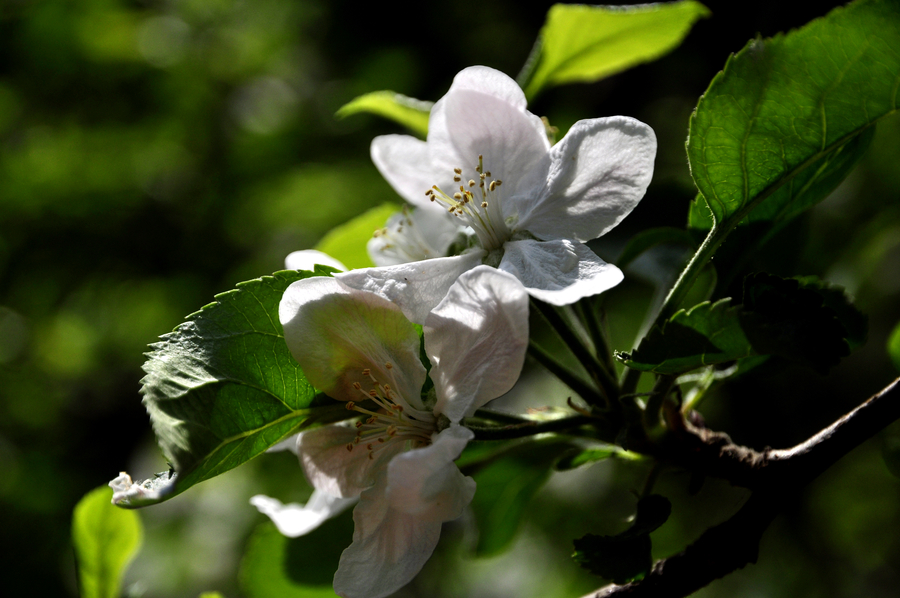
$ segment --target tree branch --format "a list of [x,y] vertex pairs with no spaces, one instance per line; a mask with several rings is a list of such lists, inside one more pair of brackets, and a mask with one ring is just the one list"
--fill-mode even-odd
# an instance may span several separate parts
[[[750,498],[738,512],[727,521],[709,529],[682,553],[659,561],[643,580],[625,585],[610,585],[589,594],[583,598],[635,597],[676,598],[687,596],[715,580],[756,561],[762,534],[774,518],[786,495],[797,492],[842,457],[900,417],[900,377],[884,389],[825,429],[793,448],[759,452],[732,444],[726,435],[695,427],[686,421],[674,429],[670,439],[653,452],[658,456],[700,472],[724,478],[754,491]],[[664,449],[677,450],[666,455]]]

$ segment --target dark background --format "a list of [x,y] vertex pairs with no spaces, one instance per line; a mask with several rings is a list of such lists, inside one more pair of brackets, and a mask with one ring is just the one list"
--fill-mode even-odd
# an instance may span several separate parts
[[[69,534],[72,507],[84,493],[127,469],[163,469],[138,392],[144,350],[161,334],[235,283],[279,270],[288,251],[312,246],[332,227],[371,206],[398,200],[368,160],[372,136],[399,130],[394,124],[365,115],[337,122],[332,115],[342,104],[365,92],[388,88],[421,99],[438,100],[460,68],[481,63],[515,76],[524,62],[551,3],[493,0],[416,3],[268,0],[241,1],[3,0],[0,7],[0,516],[3,588],[11,595],[60,596],[76,594]],[[887,335],[900,316],[900,173],[900,125],[892,118],[882,124],[868,158],[834,195],[782,234],[749,266],[780,274],[816,274],[846,286],[870,318],[869,343],[826,377],[799,368],[765,369],[707,400],[703,411],[711,425],[756,448],[795,444],[882,387],[895,375],[884,349]],[[897,445],[897,425],[851,454],[786,508],[764,539],[760,563],[708,588],[703,596],[895,596],[900,583],[900,483],[890,474],[882,449]],[[694,192],[683,151],[689,113],[713,76],[747,40],[799,27],[839,2],[706,2],[713,11],[671,55],[600,82],[550,89],[529,106],[564,132],[576,119],[615,114],[635,116],[653,126],[661,143],[653,183],[639,209],[596,248],[611,260],[630,234],[656,225],[682,226]],[[208,483],[170,505],[143,511],[147,542],[130,575],[132,594],[197,596],[198,589],[216,589],[237,596],[235,567],[249,527],[263,520],[245,501],[258,490],[287,491],[301,476],[291,458],[272,456]],[[525,536],[553,546],[556,558],[569,558],[561,529],[578,528],[577,512],[609,530],[621,529],[629,488],[640,486],[642,472],[620,463],[598,464],[591,491],[542,493]],[[736,508],[742,495],[714,484],[693,502],[685,496],[685,480],[673,472],[660,485],[672,498],[677,515],[653,537],[659,557],[680,549],[707,525]],[[637,272],[608,298],[623,320],[612,323],[618,349],[627,349],[652,289]],[[576,595],[600,584],[576,570],[570,578],[543,579],[554,595]],[[425,573],[446,574],[456,557],[443,547]],[[528,551],[504,562],[504,568],[529,566]],[[407,592],[441,594],[425,580]],[[507,596],[500,583],[480,594]],[[441,595],[462,595],[451,586]]]

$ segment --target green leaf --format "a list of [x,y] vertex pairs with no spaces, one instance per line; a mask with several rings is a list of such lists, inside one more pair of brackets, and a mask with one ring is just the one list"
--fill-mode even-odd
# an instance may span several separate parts
[[900,372],[900,324],[899,322],[890,335],[887,348],[892,361],[896,369]]
[[370,209],[347,222],[333,229],[322,238],[315,248],[337,259],[350,269],[370,267],[375,265],[369,256],[367,249],[367,243],[372,237],[374,231],[383,227],[390,216],[400,209],[397,205],[386,203],[377,207]]
[[900,74],[900,5],[890,0],[861,0],[836,10],[798,30],[766,40],[754,40],[727,61],[724,71],[716,76],[691,117],[688,144],[688,155],[692,176],[719,225],[726,232],[744,219],[783,224],[827,195],[849,172],[871,141],[870,126],[897,109]]
[[347,513],[327,521],[308,534],[297,538],[288,538],[282,535],[270,521],[258,526],[251,537],[240,568],[239,579],[242,590],[248,598],[331,598],[335,596],[332,586],[333,575],[337,568],[341,552],[351,544],[353,532],[352,514]]
[[812,286],[802,287],[797,279],[784,279],[763,273],[756,273],[745,277],[743,311],[740,315],[741,326],[757,354],[766,354],[784,357],[809,366],[822,373],[849,354],[846,329],[837,318],[835,311],[828,306],[822,294]]
[[491,556],[499,553],[512,541],[532,498],[548,479],[553,465],[561,453],[569,449],[569,443],[551,442],[530,442],[513,448],[478,470],[472,475],[478,487],[471,505],[478,525],[479,535],[475,550],[476,556]]
[[114,598],[119,595],[123,573],[136,553],[142,541],[142,524],[137,514],[117,508],[111,504],[112,491],[107,485],[95,489],[84,496],[75,507],[72,522],[72,537],[78,568],[79,585],[82,598]]
[[517,81],[530,99],[547,87],[566,83],[595,81],[660,57],[677,47],[697,20],[711,15],[704,5],[692,0],[682,0],[677,2],[621,7],[554,4],[550,9],[537,41]]
[[633,354],[620,353],[616,356],[631,368],[643,371],[652,371],[662,374],[678,374],[709,365],[735,360],[755,354],[753,349],[741,326],[740,316],[741,306],[731,306],[731,299],[727,298],[712,304],[707,302],[695,306],[688,311],[680,310],[661,327],[654,327]]
[[433,103],[412,98],[390,91],[385,90],[368,93],[354,99],[340,108],[335,115],[339,120],[358,113],[369,113],[381,116],[404,126],[417,135],[424,138],[427,134],[429,117]]
[[665,523],[671,512],[671,505],[667,499],[658,495],[650,495],[640,500],[637,505],[637,513],[633,525],[626,531],[615,536],[600,536],[589,534],[574,541],[575,550],[573,557],[580,565],[594,574],[620,584],[643,578],[652,566],[650,533]]
[[661,244],[680,245],[695,250],[697,244],[690,232],[683,229],[671,227],[660,227],[642,231],[630,239],[615,263],[620,268],[625,268],[646,251]]
[[346,416],[346,410],[323,395],[317,395],[287,348],[278,316],[278,306],[284,291],[292,282],[325,273],[317,267],[316,273],[288,271],[238,284],[237,289],[216,296],[216,301],[188,317],[186,321],[153,345],[144,367],[146,375],[142,381],[143,402],[149,414],[161,449],[177,473],[160,475],[141,484],[151,492],[120,502],[121,506],[134,507],[159,502],[177,494],[195,484],[225,472],[260,454],[275,443],[304,426],[336,420]]
[[578,468],[611,458],[618,458],[630,460],[639,460],[644,458],[640,454],[631,452],[614,445],[610,445],[600,448],[581,449],[581,448],[570,450],[563,454],[554,466],[557,471],[564,471]]

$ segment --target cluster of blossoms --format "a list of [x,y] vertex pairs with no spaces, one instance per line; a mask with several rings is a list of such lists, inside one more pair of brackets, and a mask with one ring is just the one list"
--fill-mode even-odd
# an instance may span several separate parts
[[[357,500],[353,542],[342,555],[334,583],[337,594],[354,598],[378,598],[403,587],[421,568],[436,546],[442,523],[457,518],[473,498],[476,483],[453,464],[474,434],[464,423],[481,406],[508,391],[519,376],[528,346],[528,296],[559,306],[610,289],[622,280],[622,272],[599,258],[584,244],[616,226],[640,201],[651,178],[657,142],[651,128],[636,120],[621,116],[578,121],[558,144],[551,147],[543,121],[526,110],[526,97],[512,78],[487,67],[470,67],[457,75],[448,93],[432,107],[427,141],[399,135],[377,137],[372,143],[372,160],[397,192],[415,207],[395,216],[368,244],[377,267],[296,281],[284,294],[279,313],[288,346],[311,383],[361,416],[353,423],[335,424],[307,431],[289,441],[316,491],[305,507],[283,504],[264,496],[253,501],[285,534],[297,537]],[[329,259],[302,253],[289,256],[287,267],[309,269],[308,260],[341,267]],[[414,324],[423,325],[424,348],[432,367],[428,373],[419,358],[420,339]],[[433,392],[422,394],[427,375],[433,381]],[[452,245],[466,248],[457,255],[446,255]]]

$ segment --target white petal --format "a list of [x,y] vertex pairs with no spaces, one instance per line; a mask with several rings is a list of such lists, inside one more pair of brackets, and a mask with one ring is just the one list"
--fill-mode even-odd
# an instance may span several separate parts
[[[354,444],[357,429],[342,425],[328,425],[303,433],[298,449],[301,464],[307,477],[314,488],[336,497],[347,498],[355,497],[375,483],[386,467],[391,458],[403,449],[402,443],[396,442],[391,443],[374,453],[375,458],[370,459],[368,449],[363,444]],[[353,447],[348,451],[348,445]]]
[[426,210],[443,211],[439,206],[432,204],[424,193],[435,185],[444,186],[452,184],[452,167],[441,164],[434,165],[426,142],[407,135],[388,135],[376,137],[372,142],[370,148],[371,159],[382,175],[401,197],[413,204]]
[[365,491],[353,513],[355,526],[352,544],[343,552],[338,569],[334,577],[334,591],[345,598],[382,598],[396,591],[411,581],[430,557],[439,539],[442,522],[424,520],[416,516],[391,508],[385,497],[386,475],[381,483]]
[[298,453],[298,445],[303,431],[290,436],[271,446],[265,451],[268,453],[278,452],[288,450],[296,454]]
[[474,413],[477,408],[507,392],[519,377],[528,343],[528,293],[514,276],[486,266],[480,266],[462,275],[443,300],[426,319],[424,334],[426,351],[432,363],[431,375],[437,394],[435,413],[442,413],[455,423]]
[[281,533],[286,536],[292,538],[304,535],[314,530],[326,520],[339,514],[354,504],[355,499],[343,499],[315,490],[306,505],[296,503],[284,504],[276,499],[262,495],[256,495],[250,498],[250,503],[262,513],[270,518]]
[[393,303],[372,293],[353,291],[329,277],[313,277],[292,283],[285,292],[279,307],[279,316],[284,329],[285,341],[310,383],[330,396],[340,400],[358,400],[362,394],[352,386],[358,381],[366,391],[374,385],[369,377],[361,373],[368,368],[379,384],[389,384],[404,405],[419,411],[424,411],[420,396],[426,373],[419,359],[419,337],[414,327]]
[[449,92],[465,90],[476,91],[504,101],[520,111],[524,111],[527,105],[527,100],[523,91],[515,81],[503,72],[486,66],[472,66],[464,69],[456,75]]
[[543,242],[531,240],[506,242],[499,269],[511,274],[520,280],[531,296],[554,305],[567,305],[587,296],[595,295],[616,286],[623,278],[622,272],[616,267],[603,261],[585,245],[576,241],[560,240]]
[[398,454],[388,465],[388,483],[385,496],[392,508],[418,517],[424,520],[442,522],[457,518],[473,498],[476,486],[473,479],[462,474],[454,462],[474,435],[470,429],[457,425],[453,425],[435,436],[432,445]]
[[484,255],[484,251],[473,251],[462,255],[384,267],[359,269],[336,275],[336,280],[350,288],[372,293],[396,304],[411,322],[423,324],[428,313],[443,299],[450,287],[462,273],[480,264]]
[[577,122],[551,151],[552,163],[549,172],[546,189],[537,196],[519,198],[519,230],[527,230],[542,239],[573,239],[585,241],[599,237],[615,226],[631,212],[643,196],[652,177],[657,144],[654,132],[648,125],[629,117],[615,116]]
[[332,267],[341,271],[346,271],[347,267],[338,260],[321,251],[309,249],[292,252],[285,259],[285,268],[289,270],[300,270],[313,271],[316,264]]
[[[510,198],[519,195],[532,195],[544,188],[550,164],[550,147],[543,124],[538,117],[487,92],[468,89],[450,91],[445,98],[444,112],[451,149],[441,148],[436,141],[428,140],[434,147],[431,151],[457,155],[460,163],[451,166],[463,168],[463,179],[478,179],[473,169],[478,163],[479,154],[483,157],[485,171],[491,172],[492,179],[503,181],[498,191],[502,198]],[[504,217],[512,216],[516,210],[515,204],[502,199]]]
[[368,242],[367,249],[372,261],[378,266],[388,266],[446,256],[450,244],[464,231],[464,227],[460,226],[457,219],[444,210],[436,211],[417,208],[411,211],[407,209],[396,213],[391,216],[382,230],[377,232]]

